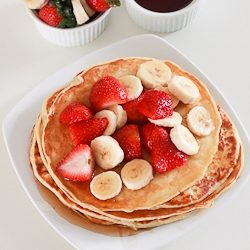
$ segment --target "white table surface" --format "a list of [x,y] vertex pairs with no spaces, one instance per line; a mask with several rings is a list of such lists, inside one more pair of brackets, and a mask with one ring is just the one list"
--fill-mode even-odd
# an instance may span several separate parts
[[[188,57],[194,63],[215,83],[232,105],[245,127],[249,130],[250,125],[249,104],[250,80],[249,72],[250,62],[250,0],[203,0],[196,18],[189,26],[182,30],[171,34],[157,34],[173,45]],[[0,38],[0,102],[1,106],[0,113],[1,122],[15,103],[19,100],[34,87],[50,75],[64,66],[87,54],[112,43],[139,34],[145,34],[149,32],[135,25],[130,19],[124,7],[116,8],[112,13],[109,25],[103,34],[92,43],[83,47],[73,48],[62,48],[49,43],[40,36],[26,12],[21,1],[17,0],[1,0],[0,7],[0,19],[1,23]],[[74,248],[54,231],[40,215],[26,195],[13,169],[5,147],[1,132],[0,145],[0,157],[1,161],[0,180],[0,249],[11,250],[44,249],[49,250],[60,249],[69,250]],[[218,250],[222,249],[233,250],[245,250],[250,249],[250,182],[249,180],[242,190],[228,202],[227,206],[215,213],[213,217],[207,220],[194,229],[162,248],[170,250],[189,249]]]

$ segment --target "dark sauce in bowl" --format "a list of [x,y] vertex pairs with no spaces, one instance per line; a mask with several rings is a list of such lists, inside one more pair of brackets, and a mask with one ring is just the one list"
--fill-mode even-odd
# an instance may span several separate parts
[[177,11],[184,8],[190,4],[193,0],[135,0],[136,4],[137,3],[144,8],[151,11],[164,13],[168,12],[172,12]]

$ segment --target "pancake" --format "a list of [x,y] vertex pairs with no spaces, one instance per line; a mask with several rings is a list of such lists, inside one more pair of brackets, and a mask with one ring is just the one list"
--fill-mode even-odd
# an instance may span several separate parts
[[[168,224],[188,217],[195,212],[213,205],[215,199],[232,185],[238,178],[243,166],[243,152],[239,136],[233,123],[220,106],[216,104],[205,85],[195,77],[172,62],[168,61],[163,61],[171,70],[171,77],[178,75],[186,77],[193,81],[198,88],[201,96],[194,104],[184,104],[180,102],[174,110],[179,112],[184,119],[192,108],[199,105],[204,106],[209,112],[215,128],[208,136],[201,137],[195,136],[199,143],[200,149],[198,153],[188,157],[188,161],[183,166],[162,174],[154,174],[153,180],[146,186],[138,190],[129,190],[123,185],[121,192],[113,198],[103,201],[94,197],[89,189],[90,181],[76,182],[63,179],[56,171],[56,166],[74,147],[69,134],[69,125],[59,123],[59,117],[62,110],[72,102],[81,102],[90,107],[89,98],[91,90],[96,81],[107,75],[118,77],[125,75],[136,75],[139,66],[143,63],[155,59],[147,58],[125,58],[99,64],[91,67],[75,76],[71,82],[53,93],[45,100],[31,134],[30,159],[33,172],[38,181],[55,194],[62,203],[80,215],[95,223],[103,225],[113,225],[131,228],[136,230],[142,228],[149,228]],[[95,175],[105,171],[95,164]],[[124,163],[123,163],[114,169],[119,175]],[[182,123],[186,125],[186,118]]]
[[[33,134],[31,149],[31,154],[35,157],[31,157],[33,170],[36,177],[40,182],[48,188],[60,199],[63,204],[84,215],[89,219],[97,223],[108,225],[112,224],[131,227],[134,229],[153,227],[170,223],[182,219],[187,218],[194,211],[198,209],[208,207],[212,205],[214,200],[218,195],[231,186],[238,177],[242,168],[242,163],[243,159],[241,147],[237,148],[237,154],[234,154],[234,157],[228,157],[224,165],[231,165],[230,174],[228,174],[224,181],[217,185],[210,194],[203,197],[204,199],[194,204],[190,204],[180,208],[155,208],[151,210],[139,210],[131,213],[119,212],[105,212],[99,211],[99,213],[89,210],[78,205],[68,198],[56,184],[48,172],[40,156],[40,153],[36,143],[36,138]],[[237,132],[234,127],[228,116],[224,113],[219,106],[220,113],[223,120],[219,139],[221,147],[223,147],[225,152],[234,152],[237,145],[227,142],[233,139],[231,138],[237,139]],[[215,156],[213,162],[209,165],[213,165],[215,164],[220,165],[221,158],[217,155],[221,154],[219,150]],[[217,172],[213,171],[213,176],[220,176],[221,170],[220,168],[216,168]],[[183,196],[180,194],[176,196],[180,201]],[[213,167],[209,166],[210,170]],[[200,194],[202,197],[203,193]]]
[[[135,75],[140,64],[151,59],[133,58],[126,59],[120,59],[94,66],[79,74],[62,90],[53,96],[54,102],[50,105],[45,100],[45,106],[50,107],[42,114],[43,124],[42,132],[37,133],[38,145],[44,157],[48,171],[58,186],[63,190],[77,203],[81,206],[85,206],[91,209],[96,209],[104,211],[120,211],[131,212],[135,210],[148,209],[159,205],[171,199],[191,186],[204,175],[213,158],[218,146],[218,136],[221,124],[221,119],[214,101],[204,84],[187,72],[181,69],[173,63],[168,61],[164,62],[172,69],[172,75],[181,75],[191,79],[197,86],[201,94],[201,98],[195,103],[191,105],[178,105],[176,109],[184,118],[189,110],[196,105],[201,105],[207,108],[211,115],[215,128],[210,135],[199,139],[200,150],[196,155],[190,156],[187,164],[170,172],[159,175],[155,175],[153,180],[147,186],[142,189],[135,191],[130,190],[124,187],[119,195],[113,199],[102,201],[95,198],[91,193],[89,187],[89,182],[76,183],[67,181],[57,175],[55,168],[58,163],[73,147],[67,125],[61,125],[59,122],[59,116],[62,110],[70,103],[74,101],[80,101],[89,106],[89,97],[91,89],[96,81],[106,75],[111,75],[118,77],[128,74]],[[103,171],[100,167],[96,166],[96,174]],[[122,165],[115,170],[119,173]],[[130,199],[132,195],[135,199]]]

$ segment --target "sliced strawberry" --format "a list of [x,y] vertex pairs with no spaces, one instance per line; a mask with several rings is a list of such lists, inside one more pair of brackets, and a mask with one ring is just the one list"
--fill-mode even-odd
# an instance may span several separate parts
[[59,119],[61,124],[68,123],[72,124],[71,123],[79,121],[86,120],[90,119],[92,116],[91,110],[86,106],[82,104],[77,102],[73,102],[64,108],[60,115],[60,117]]
[[153,119],[161,119],[172,115],[173,113],[172,99],[169,95],[162,91],[153,89],[151,90],[146,91],[142,99],[138,105],[138,110],[144,115],[148,118]]
[[90,96],[90,102],[93,109],[97,111],[111,106],[117,104],[122,104],[126,102],[128,98],[128,94],[125,88],[123,87],[118,79],[112,76],[105,76],[94,84]]
[[128,161],[137,158],[142,158],[140,136],[138,126],[134,124],[128,124],[118,130],[113,134],[113,138],[118,141],[118,142],[120,146],[124,152],[124,159]]
[[95,163],[94,162],[94,158],[92,154],[92,152],[89,146],[84,144],[80,144],[74,148],[69,153],[61,162],[57,165],[56,170],[60,176],[61,175],[64,179],[75,181],[86,181],[92,178]]
[[99,12],[101,12],[105,11],[110,8],[113,7],[122,5],[121,4],[119,0],[87,0],[88,5],[93,9]]
[[81,144],[85,144],[89,145],[92,140],[97,137],[103,134],[108,125],[108,121],[107,118],[92,118],[85,121],[81,121],[70,124],[70,133],[72,141],[75,146]]
[[155,126],[155,127],[152,133],[152,149],[151,153],[152,159],[152,165],[156,173],[162,173],[167,172],[177,167],[181,166],[187,162],[188,156],[184,153],[178,150],[172,142],[168,133],[165,129],[161,127]]
[[155,124],[149,122],[147,123],[142,127],[141,131],[142,141],[145,148],[150,152],[151,152],[152,148],[152,135],[153,131],[156,126]]
[[138,106],[140,102],[143,99],[144,93],[143,91],[140,96],[137,98],[122,105],[124,110],[127,112],[128,122],[131,123],[143,123],[147,121],[147,117],[146,117],[138,110]]

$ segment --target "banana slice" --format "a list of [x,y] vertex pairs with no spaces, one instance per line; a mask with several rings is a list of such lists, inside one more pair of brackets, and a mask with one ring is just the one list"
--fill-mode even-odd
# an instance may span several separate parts
[[146,160],[140,159],[135,159],[125,164],[121,171],[121,177],[124,184],[127,188],[132,190],[136,190],[140,189],[148,184],[153,178],[153,171],[152,167]]
[[121,83],[126,89],[128,93],[128,101],[134,100],[135,99],[142,93],[143,89],[143,87],[140,79],[137,77],[133,75],[125,75],[121,77],[119,77],[119,80]]
[[166,127],[173,127],[179,124],[181,124],[182,120],[182,116],[177,112],[174,111],[172,116],[161,119],[154,120],[152,119],[148,119],[150,122],[155,124],[156,125]]
[[72,5],[73,9],[73,12],[74,14],[78,25],[80,25],[88,21],[89,19],[89,17],[86,12],[82,5],[80,0],[71,0]]
[[171,69],[164,63],[160,61],[155,60],[151,60],[141,64],[137,72],[137,76],[141,79],[143,86],[149,89],[156,88],[154,87],[161,86],[167,86],[167,82],[170,80],[171,76]]
[[168,83],[168,87],[169,91],[181,101],[185,104],[191,104],[195,102],[200,96],[200,93],[198,88],[195,84],[194,82],[187,78],[182,76],[174,76]]
[[90,184],[90,190],[93,195],[98,199],[101,200],[106,200],[114,197],[118,195],[120,192],[122,188],[122,182],[120,177],[116,172],[112,171],[107,171],[95,176],[92,180]]
[[96,11],[91,8],[87,3],[86,0],[80,0],[81,3],[84,9],[89,17],[93,16],[96,12]]
[[172,94],[169,90],[167,86],[158,86],[154,89],[162,91],[166,93],[171,96],[172,101],[172,105],[174,109],[179,103],[179,99]]
[[23,2],[27,8],[32,9],[40,9],[44,6],[50,1],[48,0],[23,0]]
[[187,120],[188,128],[195,134],[199,136],[206,136],[210,134],[212,130],[216,129],[215,128],[209,112],[205,107],[201,106],[196,106],[190,110],[187,116]]
[[199,145],[197,141],[193,135],[188,128],[180,124],[181,125],[177,125],[170,130],[170,137],[172,141],[179,150],[189,155],[193,155],[199,152]]
[[126,124],[127,120],[127,113],[123,108],[121,105],[115,104],[117,105],[114,105],[108,108],[108,110],[113,111],[116,116],[116,129],[118,129],[122,127]]
[[96,137],[95,139],[91,141],[91,147],[96,163],[102,168],[106,170],[111,169],[115,167],[124,160],[124,153],[119,144],[115,139],[110,136],[106,136],[104,135],[102,136]]
[[104,118],[104,117],[108,119],[108,123],[109,122],[107,127],[103,134],[104,135],[110,135],[114,133],[116,129],[116,120],[117,118],[114,112],[110,110],[102,110],[98,112],[93,116],[96,118]]

